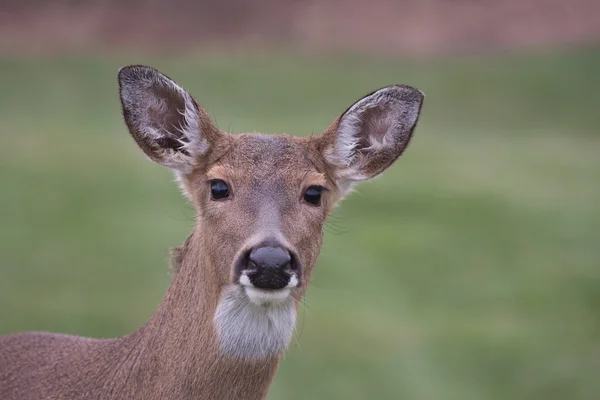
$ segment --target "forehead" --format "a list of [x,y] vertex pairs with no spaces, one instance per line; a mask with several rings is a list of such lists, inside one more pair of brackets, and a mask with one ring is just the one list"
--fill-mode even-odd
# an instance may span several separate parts
[[305,140],[289,136],[277,135],[249,134],[240,134],[233,137],[227,155],[220,160],[223,166],[236,175],[249,175],[263,180],[274,177],[285,178],[285,177],[294,178],[301,174],[312,171],[317,172],[315,161],[310,154]]

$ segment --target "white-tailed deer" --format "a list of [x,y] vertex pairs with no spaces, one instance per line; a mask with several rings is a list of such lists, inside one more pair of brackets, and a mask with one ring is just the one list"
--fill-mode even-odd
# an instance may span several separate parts
[[186,196],[196,206],[197,224],[178,252],[173,281],[157,310],[147,323],[133,334],[113,339],[95,339],[40,332],[29,332],[0,337],[0,399],[4,400],[185,399],[264,399],[281,357],[291,339],[295,324],[297,305],[307,289],[322,242],[324,221],[338,201],[358,182],[375,177],[391,165],[407,146],[418,119],[423,99],[422,92],[407,86],[389,86],[367,95],[345,111],[321,135],[304,138],[255,134],[231,135],[218,129],[191,96],[172,80],[154,69],[140,65],[121,68],[118,76],[124,119],[135,141],[152,161],[173,169]]

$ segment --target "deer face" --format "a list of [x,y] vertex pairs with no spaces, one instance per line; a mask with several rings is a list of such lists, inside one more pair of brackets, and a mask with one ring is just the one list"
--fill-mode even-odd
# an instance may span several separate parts
[[251,301],[259,305],[285,300],[292,292],[298,297],[305,290],[321,244],[323,223],[337,196],[334,183],[328,180],[317,160],[311,159],[310,142],[290,137],[244,134],[227,137],[225,153],[215,162],[183,178],[198,211],[202,229],[212,234],[204,236],[205,244],[215,258],[215,264],[219,266],[220,281],[223,285],[232,284],[241,285]]
[[295,319],[295,302],[305,293],[322,242],[324,221],[333,208],[355,183],[377,176],[393,163],[407,146],[419,115],[423,96],[418,90],[404,86],[392,86],[381,89],[361,99],[339,116],[323,134],[308,138],[251,134],[230,135],[219,130],[193,98],[172,80],[152,68],[132,65],[119,71],[120,92],[125,120],[134,139],[150,159],[174,170],[186,195],[196,207],[198,222],[199,251],[208,264],[198,267],[211,268],[220,287],[221,297],[214,317],[224,351],[238,357],[263,358],[280,352],[289,342]]

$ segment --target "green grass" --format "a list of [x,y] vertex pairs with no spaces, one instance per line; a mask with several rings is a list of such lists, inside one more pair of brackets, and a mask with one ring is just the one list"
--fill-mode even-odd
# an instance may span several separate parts
[[156,66],[188,88],[214,115],[220,127],[233,130],[309,134],[324,129],[332,119],[361,95],[393,82],[418,86],[427,96],[417,135],[402,158],[381,178],[366,184],[345,201],[332,220],[299,324],[297,339],[280,367],[269,399],[596,399],[600,397],[600,128],[600,49],[582,49],[562,53],[427,61],[376,60],[349,56],[314,57],[276,54],[191,56],[186,58],[73,56],[51,59],[0,58],[0,255],[0,334],[25,330],[43,330],[102,337],[122,335],[137,328],[152,314],[168,284],[167,247],[181,243],[193,225],[191,208],[180,198],[169,172],[147,161],[128,136],[120,116],[115,77],[118,66],[142,62]]

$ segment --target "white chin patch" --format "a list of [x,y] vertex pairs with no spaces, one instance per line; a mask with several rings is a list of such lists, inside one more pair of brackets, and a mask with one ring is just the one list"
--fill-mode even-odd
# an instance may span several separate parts
[[263,290],[252,287],[247,276],[243,275],[240,279],[240,285],[231,285],[224,288],[219,301],[214,318],[217,335],[221,351],[231,357],[241,359],[263,359],[278,355],[285,351],[291,340],[295,326],[296,316],[296,311],[289,287],[278,290]]
[[287,300],[289,300],[290,294],[291,292],[289,288],[285,288],[278,290],[264,290],[249,286],[243,286],[243,288],[250,301],[255,304],[261,306],[266,306],[266,307],[283,303]]

